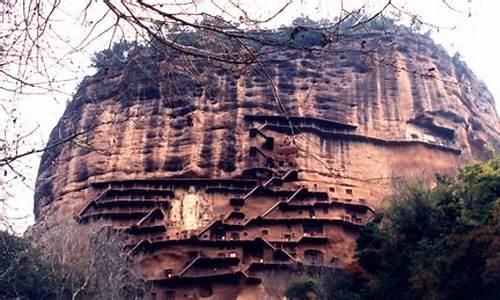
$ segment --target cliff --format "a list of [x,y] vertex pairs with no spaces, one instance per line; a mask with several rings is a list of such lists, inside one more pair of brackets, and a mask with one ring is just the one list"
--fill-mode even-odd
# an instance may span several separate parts
[[[142,262],[146,277],[164,287],[169,294],[177,291],[171,287],[184,287],[196,297],[215,294],[231,297],[252,292],[244,287],[262,283],[262,271],[277,265],[309,264],[341,267],[351,262],[357,228],[369,221],[373,213],[403,180],[425,180],[431,184],[434,173],[453,175],[461,164],[488,155],[487,144],[500,149],[500,123],[491,94],[461,62],[451,58],[427,37],[401,32],[390,37],[375,33],[352,36],[314,52],[285,49],[270,52],[261,58],[265,70],[256,66],[240,68],[209,63],[200,59],[190,64],[182,63],[179,56],[168,57],[159,62],[131,61],[125,68],[105,70],[85,79],[52,133],[40,166],[35,195],[35,216],[39,225],[48,217],[75,218],[83,224],[99,220],[111,226],[124,229],[130,236],[126,246],[130,253],[147,252]],[[190,290],[190,286],[199,286],[201,279],[204,289]],[[218,284],[222,282],[244,282],[244,285]],[[58,143],[60,139],[73,136],[70,142]]]

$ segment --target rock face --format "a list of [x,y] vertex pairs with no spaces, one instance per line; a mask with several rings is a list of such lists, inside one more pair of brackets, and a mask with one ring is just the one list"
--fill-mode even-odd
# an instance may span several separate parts
[[[405,33],[389,37],[374,33],[347,38],[317,53],[286,49],[262,57],[264,68],[234,70],[200,61],[188,66],[168,59],[155,64],[132,62],[125,69],[104,71],[85,79],[50,137],[49,148],[42,157],[35,193],[35,217],[40,227],[50,218],[75,218],[82,224],[99,220],[110,226],[121,228],[128,234],[127,249],[131,254],[145,253],[141,261],[146,278],[157,283],[156,298],[211,297],[227,299],[246,296],[259,297],[266,293],[265,271],[298,264],[344,267],[352,261],[357,229],[368,221],[402,180],[424,180],[431,183],[434,173],[453,175],[461,164],[487,156],[486,143],[499,149],[500,123],[491,94],[463,64],[451,58],[428,38]],[[61,143],[57,141],[76,135],[70,142]]]

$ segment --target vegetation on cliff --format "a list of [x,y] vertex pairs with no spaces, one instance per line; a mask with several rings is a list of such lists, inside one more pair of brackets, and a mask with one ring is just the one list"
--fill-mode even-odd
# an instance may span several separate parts
[[[428,38],[428,32],[424,35],[420,33],[420,23],[416,20],[409,26],[396,25],[399,20],[382,16],[372,18],[368,15],[357,12],[349,15],[340,22],[338,18],[315,21],[304,15],[297,18],[288,26],[283,25],[276,29],[257,29],[241,31],[236,37],[232,35],[215,35],[207,30],[206,27],[230,28],[238,25],[221,21],[220,18],[206,16],[197,23],[199,27],[180,26],[168,27],[157,25],[150,29],[148,39],[141,43],[122,40],[114,43],[111,47],[95,53],[91,60],[94,68],[100,72],[112,69],[122,69],[131,63],[148,62],[155,63],[155,60],[163,60],[168,56],[177,57],[183,53],[164,44],[162,37],[166,39],[175,39],[176,43],[185,47],[208,49],[222,53],[244,52],[248,64],[254,63],[261,60],[269,51],[281,51],[289,49],[323,52],[325,46],[340,42],[345,39],[355,38],[365,45],[364,37],[371,35],[380,35],[381,39],[386,39],[399,32],[405,32],[410,33],[420,38]],[[261,53],[262,49],[267,49],[267,52]],[[247,43],[241,43],[243,38]]]

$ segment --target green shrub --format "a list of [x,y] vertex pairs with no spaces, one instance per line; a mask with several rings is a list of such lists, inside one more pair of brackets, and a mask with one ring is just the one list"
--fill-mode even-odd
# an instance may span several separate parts
[[287,288],[285,292],[286,297],[291,300],[299,300],[316,299],[318,292],[318,287],[317,283],[313,278],[309,277],[301,277],[290,284]]
[[357,256],[360,264],[369,274],[370,280],[360,292],[363,298],[372,299],[495,299],[500,292],[500,156],[495,153],[489,161],[475,163],[463,168],[456,180],[440,180],[437,188],[430,190],[418,185],[406,187],[401,193],[395,196],[390,206],[385,212],[385,220],[382,225],[372,223],[362,230],[357,241]]
[[91,60],[92,64],[90,65],[98,70],[98,71],[105,70],[112,68],[117,68],[119,69],[124,67],[128,64],[129,55],[132,51],[136,50],[141,47],[135,42],[130,42],[122,40],[113,44],[110,48],[95,53]]
[[31,299],[54,299],[54,291],[60,280],[54,276],[50,267],[42,258],[39,252],[34,249],[26,239],[15,236],[5,231],[0,231],[0,299],[10,298]]

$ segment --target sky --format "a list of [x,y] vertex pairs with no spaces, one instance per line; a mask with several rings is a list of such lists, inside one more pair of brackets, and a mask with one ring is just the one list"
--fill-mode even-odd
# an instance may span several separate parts
[[[86,37],[86,30],[92,27],[92,20],[96,20],[103,14],[102,7],[96,4],[85,20],[79,13],[88,1],[63,1],[64,6],[55,18],[53,31],[59,33],[48,46],[55,57],[65,57],[50,67],[55,79],[59,81],[54,85],[59,92],[51,93],[41,92],[35,95],[20,96],[10,104],[15,106],[18,119],[12,131],[21,130],[25,132],[35,130],[23,147],[30,148],[40,148],[45,144],[51,131],[64,111],[65,105],[75,91],[78,83],[85,75],[91,75],[94,71],[90,66],[90,56],[96,51],[108,47],[110,37],[103,36],[89,43],[80,43]],[[452,55],[458,50],[463,59],[481,81],[485,82],[496,100],[497,112],[500,106],[500,85],[498,73],[500,69],[500,42],[498,38],[500,1],[486,0],[423,0],[415,1],[393,0],[398,7],[416,14],[427,23],[438,26],[439,30],[433,29],[431,35],[437,43],[442,45]],[[33,205],[33,189],[40,158],[40,155],[31,155],[16,164],[27,178],[23,184],[18,181],[12,182],[8,188],[10,195],[7,205],[2,206],[0,213],[8,216],[15,231],[21,233],[34,222],[32,213]],[[303,13],[314,19],[329,18],[338,14],[341,0],[296,0],[276,19],[268,26],[278,26],[282,24],[288,24]],[[282,6],[285,1],[239,1],[256,17],[269,16]],[[344,3],[344,8],[356,8],[368,2],[368,10],[376,10],[386,4],[384,0],[364,1],[351,0]],[[197,9],[211,11],[214,1],[197,0]],[[101,27],[109,25],[104,22]]]

